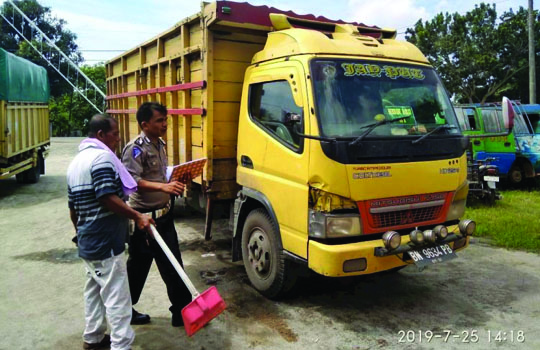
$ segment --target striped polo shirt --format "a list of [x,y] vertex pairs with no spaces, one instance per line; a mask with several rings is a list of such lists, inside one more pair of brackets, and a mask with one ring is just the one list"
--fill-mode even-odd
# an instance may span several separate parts
[[123,200],[124,196],[121,181],[112,159],[113,155],[106,151],[89,144],[79,146],[79,153],[73,160],[68,168],[67,174],[69,207],[75,211],[78,218],[77,229],[79,256],[87,260],[102,260],[119,254],[124,251],[127,237],[128,225],[127,219],[110,211],[99,202],[99,198],[113,193]]

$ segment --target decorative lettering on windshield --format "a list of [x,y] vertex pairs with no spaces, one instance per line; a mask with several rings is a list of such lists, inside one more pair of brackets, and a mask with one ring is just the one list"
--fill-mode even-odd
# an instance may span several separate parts
[[423,80],[425,79],[425,75],[421,69],[398,66],[393,66],[387,65],[381,66],[374,64],[346,63],[342,63],[341,66],[344,72],[344,76],[350,77],[353,76],[366,76],[380,78],[382,74],[391,79],[395,79],[402,78],[406,79]]
[[354,75],[363,76],[380,77],[382,70],[380,66],[373,64],[358,64],[342,63],[342,67],[344,70],[344,75],[347,76],[356,76]]
[[423,71],[420,69],[410,69],[412,76],[413,79],[422,80],[426,79],[425,78]]

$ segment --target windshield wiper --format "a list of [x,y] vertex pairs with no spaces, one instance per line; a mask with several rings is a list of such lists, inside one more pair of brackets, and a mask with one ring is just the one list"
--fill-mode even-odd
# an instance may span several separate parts
[[414,144],[418,143],[429,136],[438,131],[443,129],[447,130],[449,129],[453,129],[457,128],[457,127],[453,125],[443,124],[445,125],[441,125],[435,128],[429,132],[423,135],[417,139],[412,141],[412,144]]
[[408,117],[399,117],[401,118],[391,119],[385,119],[381,121],[363,126],[359,129],[369,128],[356,138],[356,139],[349,143],[350,146],[356,145],[358,143],[365,137],[371,133],[374,129],[382,125],[394,123],[403,120],[410,118]]
[[352,138],[350,137],[332,137],[318,136],[314,136],[295,132],[296,135],[302,138],[317,140],[324,142],[328,142],[331,143],[339,141],[344,141],[349,140]]

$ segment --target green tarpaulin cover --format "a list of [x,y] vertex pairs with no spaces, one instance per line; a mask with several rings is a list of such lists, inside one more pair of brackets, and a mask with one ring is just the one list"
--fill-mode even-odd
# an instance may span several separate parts
[[16,55],[7,52],[0,47],[0,100],[4,100],[14,102],[48,102],[50,93],[48,78],[46,69]]

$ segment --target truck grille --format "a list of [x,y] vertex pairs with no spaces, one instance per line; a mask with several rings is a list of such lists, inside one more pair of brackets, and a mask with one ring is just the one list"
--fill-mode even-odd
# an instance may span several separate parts
[[362,202],[358,202],[360,212],[364,225],[364,233],[377,233],[385,229],[403,229],[435,223],[441,221],[445,215],[451,200],[452,192],[440,192],[434,193],[368,200]]
[[380,228],[413,224],[434,220],[439,217],[443,209],[443,205],[437,206],[391,212],[371,214],[372,222],[374,228]]

